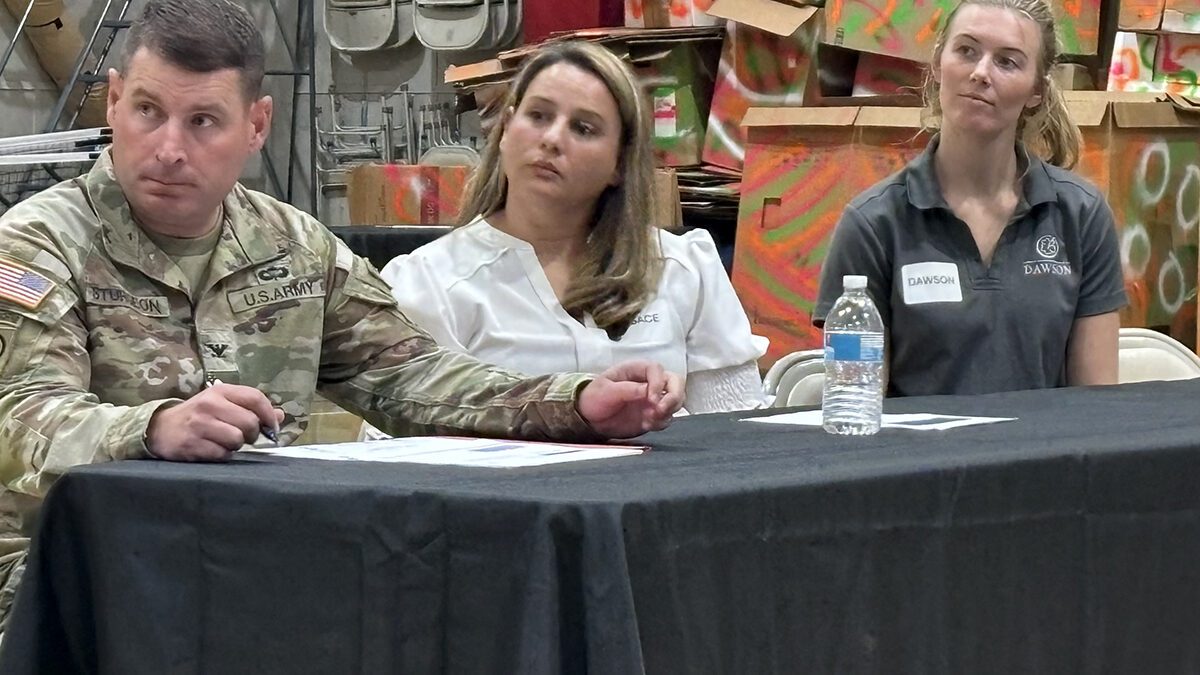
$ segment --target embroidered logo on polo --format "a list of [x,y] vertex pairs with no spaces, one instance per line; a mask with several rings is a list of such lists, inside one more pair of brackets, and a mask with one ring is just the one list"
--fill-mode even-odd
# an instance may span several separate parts
[[1053,235],[1048,234],[1041,237],[1036,242],[1035,247],[1036,253],[1043,258],[1052,259],[1058,254],[1060,247],[1058,239]]
[[313,279],[301,279],[289,280],[238,289],[228,293],[227,298],[233,312],[239,313],[260,308],[282,302],[307,298],[317,298],[325,296],[324,280],[321,276]]
[[946,262],[923,262],[904,265],[901,269],[902,289],[902,297],[906,305],[913,305],[933,303],[962,302],[962,293],[957,264]]
[[1045,275],[1060,276],[1071,276],[1072,268],[1069,261],[1055,260],[1061,250],[1060,240],[1055,235],[1049,234],[1040,237],[1036,242],[1034,248],[1040,259],[1024,261],[1023,266],[1025,276],[1041,276]]

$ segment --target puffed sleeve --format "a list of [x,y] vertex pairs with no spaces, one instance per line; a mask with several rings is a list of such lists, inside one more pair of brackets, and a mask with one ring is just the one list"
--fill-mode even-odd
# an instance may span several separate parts
[[823,327],[827,314],[843,291],[843,275],[862,275],[868,277],[868,291],[878,310],[885,326],[890,326],[891,270],[891,261],[886,247],[870,224],[857,208],[850,204],[845,209],[834,231],[832,241],[822,265],[817,302],[812,312],[812,323],[817,327]]
[[451,306],[444,282],[433,267],[430,258],[421,254],[419,249],[415,254],[397,256],[386,265],[381,272],[381,277],[391,287],[393,295],[401,311],[406,317],[429,333],[439,345],[461,352],[466,352],[456,319],[457,315]]
[[[686,339],[688,374],[754,363],[765,353],[768,342],[766,338],[752,334],[749,321],[725,270],[710,234],[706,230],[697,229],[682,235],[682,255],[697,281],[696,299]],[[667,289],[671,293],[677,293],[681,289]]]

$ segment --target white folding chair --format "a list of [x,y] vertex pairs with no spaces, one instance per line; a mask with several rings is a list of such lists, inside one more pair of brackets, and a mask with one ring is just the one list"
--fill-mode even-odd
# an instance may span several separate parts
[[1178,341],[1164,334],[1144,328],[1121,328],[1119,334],[1119,370],[1118,379],[1121,383],[1157,380],[1176,380],[1200,377],[1200,357]]
[[823,398],[824,381],[825,375],[822,362],[822,370],[815,372],[811,372],[800,378],[792,388],[787,398],[786,405],[790,407],[803,406],[821,406]]
[[488,31],[490,15],[490,2],[486,0],[413,0],[412,9],[414,33],[422,45],[432,50],[455,51],[477,48]]
[[815,401],[812,400],[812,387],[814,383],[813,378],[819,377],[822,384],[825,370],[825,365],[823,357],[802,359],[791,364],[780,377],[776,389],[773,407],[780,407],[796,405],[809,405],[815,403],[820,404],[822,387],[818,386],[815,393]]
[[411,39],[413,33],[411,20],[401,15],[400,0],[325,0],[325,29],[332,49],[345,52],[363,52],[387,49],[399,46]]
[[[778,391],[778,386],[780,379],[791,366],[802,361],[814,359],[823,360],[824,353],[823,349],[809,349],[790,353],[777,360],[768,370],[763,380],[764,392],[769,396],[775,396]],[[778,405],[785,405],[781,401]]]

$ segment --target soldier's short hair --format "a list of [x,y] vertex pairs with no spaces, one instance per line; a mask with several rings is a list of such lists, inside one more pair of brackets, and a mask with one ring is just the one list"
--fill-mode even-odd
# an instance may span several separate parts
[[261,33],[246,9],[226,0],[150,0],[142,12],[132,23],[126,36],[121,59],[121,71],[126,71],[134,54],[144,47],[178,67],[191,72],[206,73],[227,69],[239,70],[245,96],[249,102],[260,96],[265,67],[264,43]]

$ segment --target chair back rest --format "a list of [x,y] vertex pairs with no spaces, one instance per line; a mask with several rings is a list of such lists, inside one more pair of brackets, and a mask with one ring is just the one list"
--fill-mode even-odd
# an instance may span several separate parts
[[[764,392],[769,396],[777,395],[780,379],[789,368],[799,362],[815,359],[823,361],[824,353],[822,349],[809,349],[790,353],[777,360],[768,370],[763,379]],[[778,405],[785,405],[781,401]]]
[[[793,363],[789,366],[779,379],[776,389],[773,407],[820,404],[825,367],[824,358],[807,358]],[[815,394],[812,388],[816,385]]]
[[823,370],[808,374],[799,380],[791,390],[788,396],[786,405],[790,407],[803,406],[821,406],[823,401],[823,394],[825,374]]
[[1200,377],[1200,357],[1178,341],[1164,334],[1144,328],[1121,328],[1119,335],[1119,368],[1118,379],[1121,383],[1157,380],[1176,380]]

